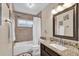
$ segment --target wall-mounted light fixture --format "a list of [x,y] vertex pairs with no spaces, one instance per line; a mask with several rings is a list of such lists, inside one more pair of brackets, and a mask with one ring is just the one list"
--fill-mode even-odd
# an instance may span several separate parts
[[58,6],[51,11],[52,14],[56,14],[56,13],[61,11],[75,4],[76,3],[59,3]]
[[59,3],[57,7],[52,10],[52,14],[56,14],[58,12],[63,10],[63,6],[62,8],[63,3]]
[[64,3],[63,6],[65,8],[67,8],[73,5],[75,3]]

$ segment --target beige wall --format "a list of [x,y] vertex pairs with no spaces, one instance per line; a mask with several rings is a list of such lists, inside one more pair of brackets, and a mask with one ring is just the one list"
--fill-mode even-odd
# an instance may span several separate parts
[[27,14],[15,11],[14,11],[16,19],[17,17],[26,19],[33,20],[32,18],[34,17],[30,14]]
[[53,31],[52,33],[53,29],[53,24],[52,17],[53,17],[51,13],[52,9],[58,5],[56,4],[49,4],[42,12],[42,36],[46,37],[45,36],[48,38],[53,37]]
[[21,13],[17,13],[16,11],[15,15],[15,19],[16,17],[15,22],[15,31],[16,35],[15,33],[16,36],[16,40],[14,40],[18,42],[23,41],[30,41],[34,38],[33,37],[32,33],[33,34],[32,32],[32,28],[25,28],[17,27],[17,22],[18,18],[20,18],[28,20],[33,20],[33,16],[31,15],[26,14],[28,15],[26,15]]

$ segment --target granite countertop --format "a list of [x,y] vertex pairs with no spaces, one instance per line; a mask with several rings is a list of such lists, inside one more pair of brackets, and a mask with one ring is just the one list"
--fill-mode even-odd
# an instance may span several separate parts
[[68,49],[61,51],[59,50],[49,45],[49,44],[54,43],[56,43],[56,41],[53,41],[49,43],[45,40],[40,40],[40,42],[49,48],[57,53],[62,56],[79,56],[79,50],[76,48],[72,46],[67,45],[63,45]]

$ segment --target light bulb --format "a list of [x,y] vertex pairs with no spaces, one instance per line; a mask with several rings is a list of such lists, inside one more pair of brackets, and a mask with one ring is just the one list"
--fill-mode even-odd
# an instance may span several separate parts
[[51,12],[52,14],[56,14],[57,13],[55,9],[54,8]]
[[56,10],[57,10],[57,12],[64,10],[63,9],[63,7],[59,5]]

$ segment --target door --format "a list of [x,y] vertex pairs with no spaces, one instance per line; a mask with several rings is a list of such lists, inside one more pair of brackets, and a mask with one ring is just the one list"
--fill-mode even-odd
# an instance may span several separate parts
[[12,54],[12,41],[10,37],[10,23],[4,21],[7,19],[9,19],[9,10],[5,2],[4,4],[3,2],[2,7],[2,24],[0,30],[0,56],[11,56]]

